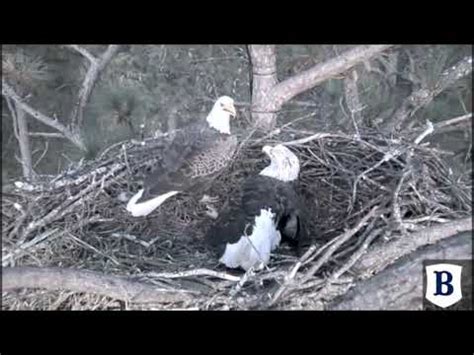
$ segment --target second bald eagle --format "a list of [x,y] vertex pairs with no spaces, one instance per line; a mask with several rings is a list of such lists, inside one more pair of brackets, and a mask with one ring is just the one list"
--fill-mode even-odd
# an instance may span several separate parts
[[195,188],[226,167],[231,160],[237,148],[237,138],[230,131],[230,118],[236,116],[236,111],[233,99],[227,96],[223,96],[216,101],[205,122],[195,124],[173,133],[172,139],[163,140],[157,144],[153,151],[157,161],[149,175],[145,179],[144,188],[138,191],[129,201],[126,208],[134,217],[146,216],[171,197],[181,192]]
[[299,161],[296,155],[283,145],[278,145],[274,147],[266,146],[262,149],[271,159],[270,165],[263,169],[257,176],[249,178],[242,187],[239,198],[220,214],[216,222],[209,231],[206,237],[208,242],[217,252],[220,262],[230,268],[240,268],[247,270],[253,267],[259,269],[269,263],[271,253],[279,245],[282,239],[286,239],[292,244],[299,247],[309,240],[306,226],[307,220],[301,199],[296,190],[295,182],[298,178],[300,167]]

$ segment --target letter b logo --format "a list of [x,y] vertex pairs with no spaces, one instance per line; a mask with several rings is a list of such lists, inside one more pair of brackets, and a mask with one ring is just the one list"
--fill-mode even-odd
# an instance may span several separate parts
[[458,302],[462,297],[461,284],[462,266],[443,263],[445,264],[434,264],[425,267],[426,271],[426,290],[425,297],[431,302],[439,307],[446,308]]
[[452,283],[453,277],[451,273],[447,271],[434,271],[434,272],[436,276],[436,291],[434,294],[435,296],[439,295],[448,296],[452,294],[453,292],[453,288]]

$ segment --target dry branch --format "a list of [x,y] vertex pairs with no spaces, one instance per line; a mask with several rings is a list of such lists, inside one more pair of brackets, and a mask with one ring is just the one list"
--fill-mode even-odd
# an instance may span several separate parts
[[310,89],[323,82],[352,68],[356,65],[360,63],[368,60],[391,47],[393,45],[379,45],[359,46],[323,63],[316,65],[309,69],[278,83],[276,63],[275,46],[269,45],[252,45],[249,49],[253,71],[252,110],[252,114],[254,121],[257,125],[266,129],[270,130],[274,127],[277,113],[283,105],[299,94]]
[[327,250],[317,261],[303,277],[300,281],[303,283],[309,280],[321,267],[325,263],[326,263],[339,247],[352,237],[355,234],[372,218],[376,218],[377,207],[375,207],[359,221],[355,227],[347,231],[336,239],[336,240]]
[[359,46],[323,63],[319,64],[288,79],[280,83],[272,90],[271,99],[274,103],[274,108],[278,108],[295,96],[323,82],[328,79],[344,72],[350,69],[360,63],[370,59],[393,46],[391,45],[369,45],[365,46]]
[[113,57],[116,54],[120,47],[119,45],[109,45],[105,52],[97,59],[85,49],[79,46],[74,45],[71,47],[83,55],[89,60],[90,64],[78,94],[78,96],[70,116],[70,126],[75,130],[82,126],[83,118],[83,112],[88,102],[100,74]]
[[37,137],[54,138],[65,138],[65,136],[59,133],[49,132],[30,132],[27,134],[31,137]]
[[361,114],[362,108],[363,108],[359,98],[359,94],[357,82],[358,78],[357,70],[353,69],[344,79],[344,86],[345,98],[346,104],[349,109],[349,114],[357,136],[359,135],[358,125],[362,118]]
[[178,291],[161,288],[138,282],[128,280],[122,277],[104,274],[92,271],[68,269],[52,267],[48,268],[26,267],[17,267],[11,268],[7,267],[2,269],[2,289],[4,292],[23,288],[40,288],[50,290],[55,290],[64,289],[79,292],[98,294],[128,302],[145,303],[172,303],[190,301],[193,297],[184,291]]
[[415,91],[409,96],[395,112],[387,123],[386,127],[388,130],[401,129],[405,122],[413,116],[418,110],[426,106],[437,96],[462,78],[468,75],[472,72],[472,57],[469,56],[464,58],[453,66],[442,73],[436,84],[432,87],[423,87]]
[[97,58],[94,56],[86,49],[85,48],[78,45],[69,45],[65,46],[79,53],[88,59],[91,64],[96,65],[97,63]]
[[23,100],[6,81],[2,79],[2,95],[13,100],[16,104],[18,108],[24,111],[36,119],[45,124],[55,129],[60,132],[76,146],[82,150],[86,150],[85,144],[80,136],[77,132],[72,131],[67,127],[57,120],[49,117],[34,109],[24,102]]
[[20,149],[21,159],[21,164],[24,178],[30,179],[34,177],[35,173],[32,165],[32,161],[29,137],[28,126],[26,121],[25,112],[13,101],[7,97],[6,100],[11,116],[13,120],[14,134],[18,141]]
[[205,269],[197,269],[193,270],[189,270],[181,272],[175,273],[148,273],[147,275],[152,277],[159,278],[168,278],[172,279],[177,278],[182,278],[196,276],[208,276],[212,277],[226,280],[231,281],[238,281],[241,279],[240,277],[221,272],[217,272],[213,270]]

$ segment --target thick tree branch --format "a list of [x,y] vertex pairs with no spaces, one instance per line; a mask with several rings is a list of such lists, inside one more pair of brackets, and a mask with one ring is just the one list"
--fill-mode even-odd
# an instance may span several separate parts
[[285,103],[297,95],[312,88],[328,79],[344,72],[350,69],[360,63],[368,60],[380,53],[392,47],[392,45],[366,45],[359,46],[323,63],[317,65],[290,78],[278,84],[273,88],[271,96],[273,103],[273,109],[277,110]]
[[90,65],[82,84],[78,94],[78,98],[71,113],[70,120],[70,125],[73,131],[79,131],[83,121],[83,112],[101,72],[116,53],[120,47],[119,45],[109,45],[106,51],[97,59],[84,49],[78,46],[74,46],[74,48],[87,58],[89,59]]
[[75,51],[76,51],[82,55],[87,58],[92,65],[96,65],[97,63],[97,58],[90,53],[89,51],[82,47],[78,45],[67,45],[66,47],[73,49]]
[[472,233],[466,232],[443,240],[437,243],[418,250],[405,256],[375,276],[357,283],[350,291],[330,302],[324,309],[328,310],[421,310],[423,303],[423,260],[432,259],[472,259]]
[[71,131],[65,126],[60,122],[49,117],[34,109],[24,102],[21,98],[6,81],[2,79],[2,95],[14,101],[18,108],[24,111],[36,119],[45,124],[55,129],[60,132],[75,145],[82,150],[86,150],[85,144],[83,142],[80,136],[76,133]]
[[401,129],[403,124],[417,112],[421,108],[427,105],[437,96],[460,79],[468,75],[472,72],[472,57],[470,56],[464,58],[456,64],[443,72],[440,77],[436,85],[432,88],[424,87],[413,92],[402,104],[395,112],[387,123],[386,127],[388,130]]
[[410,253],[422,246],[433,244],[441,240],[459,233],[472,230],[472,217],[454,221],[439,225],[432,226],[411,234],[407,237],[401,237],[388,243],[384,243],[368,251],[366,255],[355,266],[356,271],[362,278],[366,278],[381,271],[386,267],[394,262],[401,257]]
[[165,289],[142,283],[128,280],[122,277],[102,274],[97,272],[82,270],[66,269],[54,267],[45,268],[29,267],[4,267],[2,271],[2,291],[9,291],[22,288],[40,288],[50,290],[54,290],[65,289],[77,292],[83,292],[103,295],[108,297],[125,301],[141,303],[174,303],[192,300],[192,296],[188,293]]
[[276,120],[276,115],[283,105],[297,95],[312,88],[322,82],[328,79],[344,72],[350,69],[359,63],[366,61],[385,50],[391,47],[391,45],[382,45],[360,46],[346,52],[337,57],[320,64],[278,83],[277,76],[275,46],[271,45],[251,45],[249,49],[251,60],[253,73],[252,98],[252,116],[256,125],[267,130],[271,130],[275,126]]

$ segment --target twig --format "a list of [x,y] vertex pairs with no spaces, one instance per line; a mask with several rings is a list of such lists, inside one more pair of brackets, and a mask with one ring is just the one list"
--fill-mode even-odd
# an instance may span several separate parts
[[243,287],[248,281],[250,279],[255,275],[255,272],[254,267],[250,267],[240,279],[239,281],[229,293],[231,297],[235,297],[241,290]]
[[377,206],[372,208],[370,212],[362,218],[356,226],[337,237],[336,241],[333,243],[323,255],[310,269],[301,279],[300,282],[303,283],[307,282],[320,268],[321,266],[325,264],[339,247],[348,240],[362,228],[366,224],[369,219],[373,218],[376,214],[378,208]]
[[92,251],[97,254],[98,254],[111,261],[117,266],[121,264],[114,258],[105,254],[99,250],[88,243],[73,235],[72,233],[68,232],[68,236],[77,243],[82,246]]
[[29,132],[29,136],[33,137],[37,137],[54,138],[66,138],[63,134],[59,133],[47,132]]
[[49,143],[46,139],[45,144],[45,148],[42,154],[38,159],[34,165],[33,168],[37,168],[36,167],[41,161],[44,157],[48,151],[49,145]]
[[8,254],[2,257],[2,264],[5,268],[5,266],[10,264],[10,259],[11,259],[21,253],[45,241],[53,235],[58,231],[58,228],[54,228],[47,231],[41,234],[29,241],[18,245],[17,248]]
[[435,130],[437,130],[444,127],[457,124],[471,119],[472,117],[472,112],[465,115],[459,116],[454,118],[439,122],[434,125]]
[[337,270],[333,272],[327,281],[328,285],[336,280],[343,274],[347,271],[366,253],[368,248],[373,241],[380,235],[382,229],[375,229],[369,234],[357,251],[352,254],[347,262]]
[[128,280],[119,276],[107,275],[96,272],[84,270],[67,269],[54,267],[43,268],[31,267],[7,267],[2,270],[3,291],[10,291],[15,289],[28,288],[40,288],[50,290],[66,289],[71,291],[98,294],[106,296],[115,299],[123,300],[128,302],[145,303],[169,303],[184,302],[192,300],[192,296],[188,292],[182,291],[169,290],[138,282]]
[[176,273],[158,273],[150,272],[145,275],[148,276],[158,278],[183,278],[193,276],[208,276],[222,279],[230,281],[240,281],[241,277],[230,275],[226,273],[213,271],[214,270],[204,269],[199,269],[189,270],[185,271]]
[[324,138],[335,137],[343,137],[345,136],[340,134],[326,133],[316,133],[316,134],[303,138],[291,141],[280,143],[286,146],[291,146],[300,145],[316,140]]
[[[288,274],[286,275],[283,283],[275,293],[270,301],[269,306],[274,305],[277,301],[283,294],[291,283],[295,277],[298,271],[304,263],[313,253],[316,249],[316,245],[312,245],[305,253],[295,264],[290,270]],[[323,250],[324,246],[323,247],[318,250]]]
[[149,248],[153,243],[146,242],[140,239],[133,235],[121,233],[112,233],[111,236],[116,237],[123,238],[133,242],[141,245],[145,247],[145,248]]

